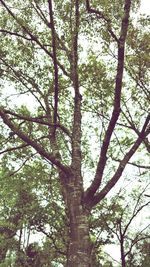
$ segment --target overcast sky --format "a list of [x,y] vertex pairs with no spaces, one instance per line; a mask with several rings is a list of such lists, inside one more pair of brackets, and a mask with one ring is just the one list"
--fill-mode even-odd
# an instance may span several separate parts
[[150,1],[148,0],[141,0],[141,13],[145,13],[150,15]]

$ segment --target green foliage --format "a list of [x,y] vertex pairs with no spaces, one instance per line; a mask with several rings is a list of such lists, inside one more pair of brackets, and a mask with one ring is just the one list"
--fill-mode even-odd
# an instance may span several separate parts
[[[72,166],[73,146],[74,108],[77,104],[73,87],[73,60],[75,56],[72,52],[74,34],[79,35],[77,46],[78,58],[77,74],[79,75],[79,84],[82,97],[81,116],[82,114],[81,160],[83,183],[86,189],[94,177],[100,152],[114,108],[114,93],[118,55],[118,41],[122,19],[124,12],[124,1],[114,0],[96,0],[90,1],[92,8],[103,13],[103,17],[86,12],[85,1],[79,1],[80,11],[78,32],[75,31],[74,1],[62,0],[54,1],[54,17],[59,90],[58,103],[57,125],[53,125],[55,112],[55,75],[52,39],[52,29],[49,16],[48,3],[44,0],[18,1],[18,0],[3,1],[9,6],[11,13],[3,6],[0,12],[0,31],[2,35],[0,47],[0,58],[1,104],[7,111],[8,118],[15,126],[17,131],[21,131],[36,144],[50,155],[58,153],[54,148],[55,139],[53,133],[54,127],[56,127],[56,133],[57,145],[60,151],[59,156],[65,166]],[[54,165],[44,156],[40,156],[31,144],[26,144],[19,136],[0,123],[1,164],[0,173],[0,267],[9,266],[53,266],[64,265],[68,249],[68,241],[69,230],[68,211],[65,206],[63,183]],[[130,149],[138,137],[149,110],[149,77],[150,55],[149,50],[150,36],[148,30],[149,17],[144,16],[134,19],[141,1],[135,0],[132,3],[132,10],[126,44],[126,51],[123,78],[120,115],[108,145],[107,158],[101,187],[96,191],[96,195],[115,173],[120,162]],[[101,247],[116,242],[115,235],[118,231],[120,220],[124,229],[132,212],[132,203],[138,199],[139,190],[136,188],[130,196],[122,195],[109,197],[94,208],[90,217],[90,232],[93,248],[93,266],[112,267],[112,262],[109,260]],[[123,177],[127,182],[139,181],[142,177],[142,186],[148,178],[148,163],[149,141],[145,138],[143,144],[136,153],[140,156],[132,159],[129,166]],[[147,267],[147,249],[148,243],[141,243],[141,247],[137,248],[141,255],[140,260],[141,266]],[[35,244],[29,236],[35,233],[40,233],[43,237],[43,241]],[[131,261],[133,265],[136,264],[134,252],[129,255],[127,265]],[[133,238],[134,234],[131,230],[127,233],[127,237]],[[127,199],[131,200],[131,205],[125,209]],[[130,242],[126,241],[126,249]]]

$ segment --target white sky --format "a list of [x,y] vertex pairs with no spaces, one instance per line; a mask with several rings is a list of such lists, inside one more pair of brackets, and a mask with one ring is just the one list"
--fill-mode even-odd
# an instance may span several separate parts
[[149,15],[150,15],[150,0],[141,0],[141,8],[140,9],[141,13],[145,13]]

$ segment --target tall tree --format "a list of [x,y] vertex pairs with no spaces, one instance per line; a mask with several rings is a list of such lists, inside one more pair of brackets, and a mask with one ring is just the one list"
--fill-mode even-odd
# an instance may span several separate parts
[[[89,230],[89,219],[91,211],[97,204],[105,198],[122,176],[125,168],[129,163],[141,168],[149,168],[142,163],[143,152],[146,158],[150,150],[150,145],[148,140],[150,115],[148,111],[149,100],[148,83],[148,74],[149,56],[147,58],[149,38],[144,17],[136,25],[134,17],[129,15],[137,11],[139,0],[105,1],[81,1],[77,0],[69,1],[33,0],[24,2],[7,0],[0,0],[2,8],[1,13],[0,30],[2,37],[0,48],[2,95],[0,114],[2,121],[1,143],[3,147],[1,154],[9,152],[10,156],[12,151],[17,150],[22,154],[24,148],[31,147],[30,153],[36,151],[46,163],[55,168],[59,181],[69,223],[69,247],[67,253],[67,266],[78,267],[84,267],[91,266],[91,244]],[[135,156],[133,163],[130,158],[137,152],[142,160],[138,163]],[[25,99],[31,104],[21,105]],[[127,47],[125,54],[125,43]]]

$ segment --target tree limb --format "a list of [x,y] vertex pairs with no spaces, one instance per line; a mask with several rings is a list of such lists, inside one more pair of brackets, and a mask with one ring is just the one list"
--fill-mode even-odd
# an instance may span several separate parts
[[10,30],[0,29],[0,32],[6,34],[13,35],[24,39],[30,41],[32,41],[32,38],[29,38],[24,35],[20,34],[16,32],[8,31]]
[[91,9],[90,2],[89,0],[86,0],[86,7],[87,11],[91,14],[93,14],[97,15],[97,18],[102,19],[107,23],[107,27],[108,31],[111,35],[114,40],[118,43],[119,43],[119,41],[116,35],[112,29],[111,25],[111,21],[108,17],[107,18],[103,12],[92,8]]
[[[146,170],[150,169],[150,166],[142,165],[137,163],[131,162],[126,163],[133,166],[134,166],[138,168],[139,168],[148,169]],[[121,160],[113,157],[111,157],[112,159],[113,160],[117,162],[121,162]]]
[[49,12],[51,26],[52,38],[52,50],[53,58],[54,74],[54,119],[53,117],[54,125],[54,131],[53,133],[55,137],[56,128],[55,126],[57,122],[58,112],[58,102],[59,86],[58,70],[57,61],[57,56],[56,41],[55,28],[53,14],[52,1],[50,0],[48,0]]
[[105,166],[106,166],[107,158],[107,153],[110,143],[111,137],[113,133],[115,127],[121,110],[121,95],[123,76],[124,64],[125,48],[125,44],[127,33],[129,21],[130,8],[131,4],[131,0],[125,0],[124,13],[124,15],[122,19],[121,31],[118,46],[118,61],[116,77],[115,86],[114,106],[110,122],[106,131],[105,136],[103,141],[99,159],[97,167],[95,176],[93,181],[89,188],[88,188],[86,192],[86,196],[87,200],[93,199],[92,198],[99,187],[101,183]]
[[[14,19],[25,32],[26,33],[30,36],[31,40],[37,43],[41,49],[45,51],[45,53],[53,59],[53,54],[47,50],[43,44],[41,43],[37,37],[38,36],[36,36],[30,32],[30,31],[26,26],[22,25],[18,19],[15,15],[6,4],[3,0],[0,0],[0,1],[4,7],[8,12]],[[61,63],[57,61],[57,63],[60,68],[66,76],[70,77],[70,74],[66,71],[64,67]]]
[[[120,162],[120,163],[117,169],[115,174],[114,175],[99,193],[93,197],[93,200],[91,200],[92,206],[96,205],[99,201],[103,199],[114,186],[117,182],[121,176],[123,171],[125,168],[128,162],[143,141],[144,138],[149,134],[150,134],[150,127],[145,131],[144,132],[147,123],[148,124],[149,121],[146,121],[146,123],[144,123],[144,125],[139,137],[137,139],[133,145]],[[86,198],[85,199],[86,201]]]
[[25,134],[15,126],[15,124],[11,122],[10,118],[8,116],[3,110],[1,107],[0,111],[0,115],[4,122],[14,133],[15,134],[21,139],[36,150],[40,155],[48,160],[53,164],[59,169],[64,172],[68,174],[69,172],[70,174],[70,168],[67,166],[62,164],[61,162],[56,156],[52,154],[47,152],[46,150],[42,148],[40,144],[38,144],[35,140],[31,139],[28,135]]
[[71,134],[67,128],[59,123],[53,124],[55,123],[50,123],[47,121],[46,121],[42,119],[47,117],[45,115],[43,118],[37,117],[30,117],[24,116],[20,114],[18,114],[9,110],[3,109],[5,113],[12,115],[16,117],[21,120],[29,121],[41,124],[41,125],[45,125],[50,127],[54,127],[54,126],[58,128],[59,128],[71,138]]
[[72,18],[72,35],[71,56],[72,60],[71,69],[71,73],[75,95],[74,100],[74,116],[73,120],[72,141],[72,164],[73,168],[76,172],[78,171],[77,177],[81,177],[81,134],[82,136],[81,129],[81,105],[82,97],[80,93],[79,86],[78,64],[78,44],[79,24],[80,17],[79,8],[79,0],[75,0],[74,3],[74,18]]

